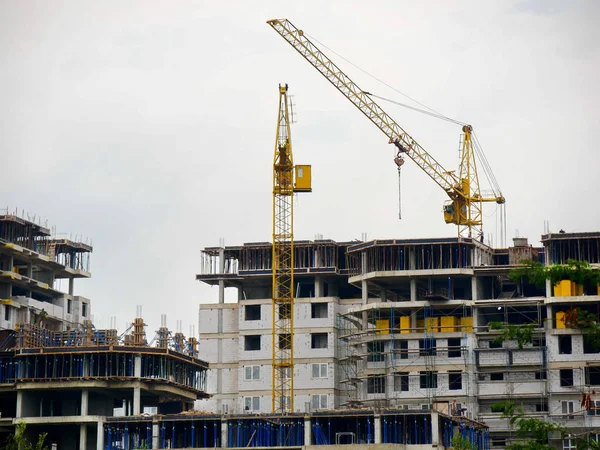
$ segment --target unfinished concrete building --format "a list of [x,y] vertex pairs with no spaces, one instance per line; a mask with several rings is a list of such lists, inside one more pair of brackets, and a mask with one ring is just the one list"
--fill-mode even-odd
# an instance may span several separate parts
[[[43,322],[45,328],[49,330],[61,331],[75,328],[91,318],[91,305],[88,299],[74,294],[75,279],[85,279],[91,276],[89,266],[92,246],[84,242],[77,242],[67,239],[52,238],[49,228],[14,214],[1,214],[0,219],[0,301],[2,305],[0,317],[0,329],[14,329],[17,324],[31,325]],[[67,291],[60,290],[61,280],[67,286]]]
[[[514,282],[508,275],[523,259],[559,265],[573,259],[600,265],[600,232],[588,233],[553,233],[542,236],[541,246],[530,246],[525,238],[516,238],[511,248],[495,249],[468,238],[379,240],[367,242],[304,241],[296,243],[295,265],[296,269],[294,357],[295,412],[313,415],[344,410],[351,416],[354,411],[432,411],[490,426],[491,448],[502,448],[514,438],[514,431],[495,404],[513,398],[529,413],[549,420],[566,421],[566,425],[578,433],[600,428],[600,419],[596,419],[596,391],[600,389],[600,352],[584,338],[581,330],[564,320],[576,308],[598,317],[600,310],[600,293],[596,285],[577,286],[568,280],[540,288],[523,279]],[[199,305],[200,356],[211,364],[207,388],[214,396],[199,406],[219,414],[270,413],[271,404],[271,244],[254,243],[233,247],[203,249],[203,265],[196,279],[218,287],[218,303]],[[501,331],[494,329],[493,323],[531,327],[534,333],[528,342],[518,343],[509,339],[499,342]],[[237,302],[225,303],[226,288],[237,288]],[[568,449],[575,441],[554,441],[555,447]],[[582,407],[582,395],[589,400]]]
[[4,442],[8,434],[13,433],[18,422],[26,423],[28,436],[35,441],[39,433],[49,433],[45,444],[57,449],[114,449],[189,447],[200,438],[181,436],[186,425],[168,418],[180,418],[181,413],[191,409],[197,399],[206,397],[206,372],[209,364],[197,358],[197,339],[168,331],[165,318],[154,339],[147,342],[143,318],[135,319],[130,328],[121,334],[115,329],[98,330],[92,325],[90,300],[74,294],[75,278],[90,278],[89,257],[92,245],[74,240],[53,238],[48,227],[14,214],[0,215],[0,395],[0,442]]

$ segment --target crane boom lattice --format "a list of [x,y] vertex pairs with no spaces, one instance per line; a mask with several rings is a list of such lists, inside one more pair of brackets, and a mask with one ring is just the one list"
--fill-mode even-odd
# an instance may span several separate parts
[[458,225],[459,236],[469,237],[482,236],[481,202],[495,202],[501,205],[506,201],[499,191],[488,197],[481,197],[471,138],[472,127],[468,126],[463,127],[465,138],[461,158],[460,176],[456,176],[454,171],[448,171],[375,102],[369,92],[363,90],[355,83],[314,44],[306,37],[303,31],[298,29],[288,19],[274,19],[266,22],[295,49],[355,106],[388,137],[388,141],[396,146],[397,150],[395,161],[399,168],[404,162],[404,156],[408,157],[445,191],[451,200],[444,206],[444,217],[446,222]]

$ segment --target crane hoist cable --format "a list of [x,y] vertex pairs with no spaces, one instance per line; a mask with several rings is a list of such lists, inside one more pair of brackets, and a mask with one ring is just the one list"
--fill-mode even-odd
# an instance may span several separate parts
[[[375,102],[373,98],[364,91],[309,39],[303,31],[297,28],[288,19],[274,19],[266,22],[299,53],[378,128],[387,136],[388,142],[396,147],[397,151],[394,161],[401,167],[405,157],[410,159],[447,193],[449,200],[444,205],[444,221],[458,226],[458,237],[483,239],[482,220],[482,203],[487,202],[504,203],[505,199],[500,192],[490,197],[481,195],[472,135],[473,131],[471,125],[464,125],[462,129],[464,138],[461,147],[461,162],[457,173],[447,170]],[[438,116],[443,116],[435,111]]]

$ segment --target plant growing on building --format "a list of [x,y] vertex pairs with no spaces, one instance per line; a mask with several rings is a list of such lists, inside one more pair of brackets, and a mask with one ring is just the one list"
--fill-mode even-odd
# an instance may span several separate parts
[[600,326],[598,323],[598,316],[586,310],[579,308],[575,308],[572,310],[567,312],[565,316],[565,325],[569,328],[577,328],[581,330],[585,340],[591,345],[597,348],[600,348]]
[[48,450],[48,447],[44,443],[48,433],[40,433],[35,444],[33,444],[25,437],[26,425],[24,422],[18,422],[16,425],[15,433],[8,436],[4,446],[1,448],[4,450]]
[[554,422],[546,421],[536,417],[528,417],[520,406],[518,408],[514,401],[506,401],[495,404],[496,408],[503,408],[503,418],[508,418],[510,423],[514,428],[517,442],[506,446],[506,450],[550,450],[556,448],[550,444],[550,439],[560,437],[561,439],[569,434],[569,430],[560,424]]
[[530,283],[534,284],[539,288],[543,288],[547,279],[551,281],[552,286],[563,280],[569,280],[578,284],[583,285],[587,284],[594,285],[600,284],[600,269],[592,266],[586,261],[581,261],[569,259],[566,264],[561,264],[546,266],[539,262],[526,260],[520,261],[520,265],[509,272],[509,278],[515,282],[519,282],[523,279],[527,279]]
[[506,341],[516,341],[519,349],[523,349],[524,345],[533,342],[533,335],[536,325],[537,324],[522,324],[516,325],[506,324],[502,322],[489,322],[488,325],[491,330],[497,330],[502,331],[502,335],[493,340],[494,343],[501,344]]

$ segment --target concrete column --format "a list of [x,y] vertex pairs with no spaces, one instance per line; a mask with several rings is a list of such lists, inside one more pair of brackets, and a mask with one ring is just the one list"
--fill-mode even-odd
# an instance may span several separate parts
[[546,297],[550,298],[551,296],[552,298],[552,286],[551,281],[547,279],[545,282],[545,285]]
[[87,424],[80,424],[80,440],[79,449],[82,450],[86,450],[87,448]]
[[[217,362],[219,366],[216,370],[217,376],[217,394],[216,405],[218,413],[222,413],[222,402],[221,395],[223,392],[222,388],[223,384],[223,370],[220,366],[222,362],[223,358],[223,341],[221,337],[218,337],[217,340]],[[220,336],[223,332],[223,309],[219,308],[217,313],[218,317],[217,318],[218,336]]]
[[315,277],[314,287],[315,291],[315,297],[324,297],[324,282],[322,277],[316,276]]
[[476,276],[472,276],[471,279],[472,299],[473,300],[478,300],[478,281]]
[[141,355],[137,353],[134,357],[134,377],[139,378],[141,378],[142,374],[141,373],[142,364],[141,359]]
[[312,433],[311,422],[310,417],[305,417],[304,422],[304,447],[312,445]]
[[410,323],[411,333],[419,332],[417,330],[418,327],[417,322],[417,313],[416,311],[412,311],[410,317]]
[[160,443],[160,435],[159,424],[156,420],[152,425],[152,449],[159,449]]
[[[225,271],[225,255],[224,248],[220,248],[219,251],[219,273],[224,275]],[[223,278],[219,281],[219,292],[218,296],[220,304],[224,303],[224,291],[225,287]]]
[[368,303],[368,282],[365,280],[364,279],[361,283],[362,295],[362,304],[365,305]]
[[416,270],[416,257],[414,248],[410,248],[409,251],[409,270]]
[[220,278],[218,288],[219,286],[218,296],[218,300],[219,304],[223,304],[224,302],[224,290],[225,288],[223,279],[221,279]]
[[14,266],[14,258],[11,254],[8,258],[8,271],[11,271],[12,273]]
[[417,279],[415,278],[411,278],[410,281],[410,300],[412,301],[416,301],[417,299]]
[[228,428],[228,421],[224,418],[221,422],[221,448],[227,448],[228,446],[227,438],[228,432],[227,434]]
[[33,276],[33,265],[32,263],[28,263],[27,268],[27,277],[32,278]]
[[141,414],[141,388],[139,387],[135,387],[133,391],[133,416],[137,416]]
[[88,389],[83,389],[81,393],[81,416],[87,416],[88,414],[89,394]]
[[550,305],[546,305],[546,315],[547,319],[545,323],[545,329],[547,330],[551,330],[553,329],[555,317],[553,317],[552,310],[552,306]]
[[374,443],[377,444],[381,444],[382,442],[382,433],[381,420],[381,416],[379,415],[374,415]]
[[23,399],[24,394],[23,391],[17,391],[16,413],[16,418],[19,418],[23,417],[23,409],[24,397]]
[[70,278],[69,279],[68,294],[72,296],[74,293],[74,278],[72,277]]
[[96,446],[97,450],[103,450],[104,446],[104,431],[103,424],[102,420],[99,420],[97,424],[97,444]]
[[432,447],[437,447],[439,443],[439,417],[438,412],[432,410],[431,415],[431,428],[432,438],[431,443]]

